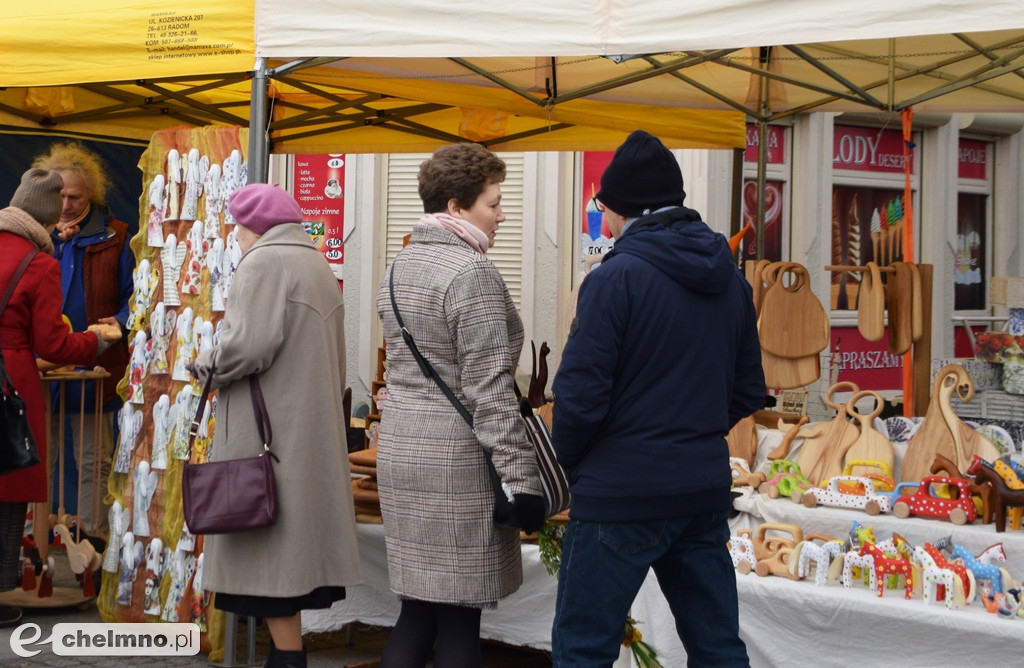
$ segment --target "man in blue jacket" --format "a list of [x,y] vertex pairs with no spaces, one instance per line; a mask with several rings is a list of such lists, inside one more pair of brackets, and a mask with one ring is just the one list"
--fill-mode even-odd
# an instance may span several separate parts
[[581,286],[577,310],[554,382],[553,442],[559,459],[570,476],[573,501],[561,559],[553,635],[554,666],[610,666],[618,656],[626,615],[651,567],[671,608],[691,665],[746,666],[749,660],[738,630],[738,606],[734,572],[728,551],[731,474],[726,434],[737,421],[764,406],[765,386],[751,288],[734,264],[725,236],[712,231],[695,211],[682,206],[685,195],[680,167],[671,152],[654,136],[637,130],[619,147],[604,174],[596,197],[616,244]]

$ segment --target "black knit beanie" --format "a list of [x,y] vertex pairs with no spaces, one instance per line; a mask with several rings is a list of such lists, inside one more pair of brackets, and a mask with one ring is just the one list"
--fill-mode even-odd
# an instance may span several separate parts
[[681,206],[685,197],[681,170],[674,156],[659,139],[641,130],[635,130],[618,148],[600,180],[601,189],[594,197],[613,212],[626,217],[641,216],[667,206]]
[[62,208],[61,191],[63,187],[61,175],[54,171],[49,171],[37,168],[32,168],[23,174],[21,181],[10,202],[10,206],[19,208],[30,215],[43,226],[56,224],[60,219]]

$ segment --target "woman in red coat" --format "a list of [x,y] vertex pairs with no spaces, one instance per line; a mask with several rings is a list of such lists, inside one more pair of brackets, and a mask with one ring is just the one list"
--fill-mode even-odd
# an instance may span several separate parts
[[[30,424],[42,463],[20,471],[0,476],[0,592],[17,587],[19,557],[28,503],[47,501],[45,408],[42,388],[36,362],[36,356],[61,364],[90,364],[109,344],[98,331],[71,333],[61,317],[62,296],[58,263],[53,257],[50,234],[60,217],[62,180],[58,173],[33,168],[25,173],[9,207],[0,211],[0,295],[6,290],[18,266],[32,249],[38,250],[18,282],[6,307],[0,315],[0,354],[16,389],[26,403]],[[20,622],[20,609],[0,607],[0,626]]]

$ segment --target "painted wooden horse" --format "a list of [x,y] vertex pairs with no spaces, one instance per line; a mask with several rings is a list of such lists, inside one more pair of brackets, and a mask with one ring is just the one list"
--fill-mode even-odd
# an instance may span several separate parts
[[813,542],[814,535],[808,535],[805,540],[797,545],[790,559],[789,565],[791,570],[796,570],[796,574],[800,579],[809,576],[812,564],[815,570],[815,586],[826,586],[828,579],[830,562],[843,554],[843,542],[827,536],[821,546]]
[[[925,604],[929,605],[938,600],[939,586],[944,586],[947,592],[953,592],[960,583],[958,577],[952,570],[940,568],[930,553],[923,546],[915,546],[912,551],[914,558],[920,568],[923,587],[923,596]],[[959,597],[947,595],[945,599],[946,610],[951,609],[956,605],[955,600]]]
[[1007,483],[996,471],[991,463],[979,457],[975,456],[967,471],[968,475],[973,475],[977,481],[990,484],[993,490],[994,518],[995,530],[1000,533],[1006,531],[1007,512],[1009,508],[1024,508],[1024,490],[1015,490],[1010,488]]
[[856,551],[850,550],[843,555],[842,582],[843,586],[848,589],[852,588],[854,579],[853,572],[854,568],[858,568],[862,569],[869,580],[869,590],[875,592],[881,584],[878,580],[874,563],[874,559],[869,555],[863,555]]
[[876,545],[864,542],[859,551],[862,556],[870,556],[873,560],[876,580],[878,584],[878,596],[882,597],[884,589],[884,577],[890,575],[902,575],[905,580],[905,598],[911,599],[914,589],[914,570],[911,562],[898,557],[887,557]]
[[[974,598],[976,591],[976,583],[973,573],[961,564],[948,561],[942,551],[930,543],[925,543],[923,547],[939,568],[950,570],[958,577],[958,586],[955,592],[946,591],[947,598],[953,592],[957,597],[957,605],[969,604]],[[939,593],[940,600],[942,595]]]

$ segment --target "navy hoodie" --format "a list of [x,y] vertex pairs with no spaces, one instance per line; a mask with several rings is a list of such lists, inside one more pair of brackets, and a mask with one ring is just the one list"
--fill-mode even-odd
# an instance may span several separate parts
[[559,459],[569,474],[573,496],[571,518],[590,521],[646,521],[729,510],[731,478],[726,434],[737,421],[762,407],[766,391],[751,288],[734,264],[725,236],[712,231],[694,210],[678,207],[640,218],[632,223],[601,263],[582,283],[575,319],[554,381],[553,442]]

